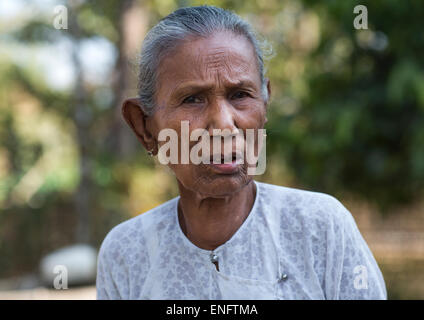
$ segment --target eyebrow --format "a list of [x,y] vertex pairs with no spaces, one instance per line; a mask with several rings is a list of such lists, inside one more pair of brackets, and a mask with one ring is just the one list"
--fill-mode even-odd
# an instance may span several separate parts
[[[177,86],[171,93],[171,97],[178,97],[190,92],[204,92],[212,89],[214,85],[210,84],[206,84],[202,85],[197,82],[193,82],[189,81]],[[235,88],[246,88],[257,89],[257,87],[253,81],[245,79],[232,83],[226,83],[226,87],[234,89]]]

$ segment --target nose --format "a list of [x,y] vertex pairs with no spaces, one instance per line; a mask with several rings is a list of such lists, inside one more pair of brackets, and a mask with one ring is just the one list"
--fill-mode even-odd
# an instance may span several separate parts
[[222,131],[226,129],[232,132],[238,131],[235,122],[233,109],[231,104],[227,102],[224,98],[216,98],[208,107],[208,127],[209,135],[211,136],[215,135],[213,134],[214,129],[218,129]]

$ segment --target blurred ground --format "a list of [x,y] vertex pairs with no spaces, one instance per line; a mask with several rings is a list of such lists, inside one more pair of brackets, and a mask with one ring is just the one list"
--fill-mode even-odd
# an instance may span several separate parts
[[389,299],[424,299],[424,203],[418,203],[405,209],[399,210],[392,214],[388,214],[384,219],[375,214],[376,209],[366,204],[361,205],[357,202],[353,203],[345,202],[345,206],[351,211],[364,238],[373,253],[382,272],[386,285]]
[[62,290],[48,289],[41,287],[36,288],[27,290],[5,291],[0,291],[0,300],[96,300],[96,291],[95,286],[89,286],[85,287]]

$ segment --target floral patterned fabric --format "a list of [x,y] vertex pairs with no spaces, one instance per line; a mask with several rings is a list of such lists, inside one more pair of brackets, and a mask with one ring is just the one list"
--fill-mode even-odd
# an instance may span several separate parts
[[[103,241],[98,256],[97,299],[387,299],[384,281],[376,261],[360,233],[350,212],[335,198],[325,194],[278,186],[255,181],[257,192],[254,204],[249,215],[230,240],[212,251],[202,249],[194,245],[183,233],[178,222],[177,207],[179,196],[145,213],[123,222],[112,229]],[[218,260],[219,272],[215,266],[213,259]]]

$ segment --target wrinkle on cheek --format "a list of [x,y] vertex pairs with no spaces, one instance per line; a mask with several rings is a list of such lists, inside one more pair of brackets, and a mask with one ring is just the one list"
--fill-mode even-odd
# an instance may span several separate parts
[[168,110],[164,104],[160,104],[156,106],[156,109],[153,115],[153,119],[155,127],[155,135],[157,139],[159,135],[159,134],[162,129],[167,129],[172,128],[176,125],[173,123],[173,119],[171,114]]

